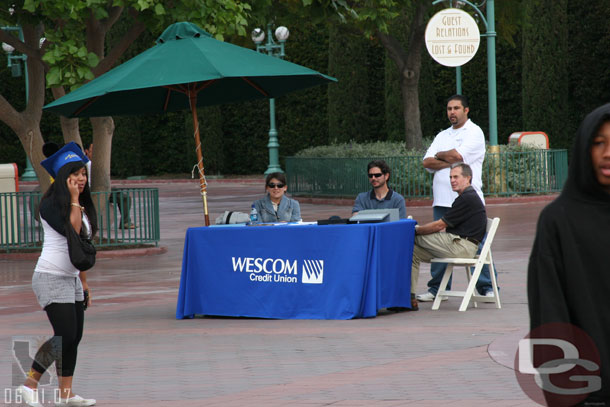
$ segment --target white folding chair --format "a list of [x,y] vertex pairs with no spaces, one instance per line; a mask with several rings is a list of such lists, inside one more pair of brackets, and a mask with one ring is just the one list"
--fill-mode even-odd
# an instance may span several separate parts
[[[491,250],[491,246],[501,218],[497,218],[487,220],[487,230],[485,242],[479,255],[474,258],[437,258],[431,259],[431,263],[448,263],[446,268],[431,310],[437,310],[441,303],[443,296],[464,297],[458,311],[466,311],[471,299],[476,307],[478,302],[494,302],[498,308],[502,308],[499,295]],[[445,290],[453,271],[454,266],[463,266],[465,267],[468,284],[466,291]],[[479,295],[475,288],[483,267],[485,264],[489,265],[491,281],[494,295],[490,297]],[[473,273],[469,272],[471,267],[475,267]]]

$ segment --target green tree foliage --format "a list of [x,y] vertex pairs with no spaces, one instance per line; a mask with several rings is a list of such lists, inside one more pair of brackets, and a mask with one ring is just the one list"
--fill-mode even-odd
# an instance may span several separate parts
[[568,58],[568,0],[531,0],[524,2],[524,21],[522,59],[523,67],[523,79],[522,108],[524,128],[528,130],[541,130],[547,132],[552,147],[566,148],[569,144],[570,135],[565,124],[566,109],[569,105],[569,72],[567,64]]
[[[521,111],[521,21],[518,16],[520,0],[508,2],[496,2],[496,29],[498,33],[496,44],[498,143],[506,143],[511,133],[523,130]],[[420,83],[420,104],[422,112],[422,130],[425,137],[432,137],[441,130],[449,126],[446,114],[446,99],[456,93],[456,70],[436,63],[426,51],[422,61],[422,75]],[[488,140],[489,134],[487,43],[487,37],[482,37],[478,51],[474,58],[462,67],[462,92],[470,99],[470,110],[469,117],[482,128]],[[482,33],[485,33],[485,26],[480,22],[479,27]],[[475,16],[475,20],[480,20],[480,16]]]
[[[245,103],[228,107],[223,115],[223,132],[228,146],[224,155],[226,162],[227,172],[241,174],[250,172],[255,173],[263,173],[267,166],[268,158],[268,151],[267,146],[269,126],[269,104],[263,101]],[[281,152],[284,138],[282,134],[282,128],[280,125],[278,132],[279,143]],[[276,103],[276,109],[281,109],[281,104]]]
[[[437,127],[435,116],[429,113],[438,112],[438,105],[444,110],[444,99],[455,92],[443,92],[447,81],[444,75],[440,78],[432,72],[440,72],[438,68],[430,65],[428,54],[422,51],[424,40],[423,35],[426,23],[432,11],[437,11],[446,5],[439,5],[437,10],[431,7],[432,2],[428,0],[394,1],[390,0],[367,0],[358,2],[328,1],[320,0],[312,3],[339,11],[350,9],[349,18],[342,18],[351,27],[356,27],[368,37],[376,37],[386,50],[388,58],[394,63],[386,63],[384,102],[385,131],[389,139],[398,139],[401,133],[405,139],[408,147],[421,147],[421,138]],[[521,1],[515,0],[510,2],[502,2],[498,5],[496,17],[500,31],[501,42],[514,47],[514,38],[520,27],[519,13]],[[477,82],[487,77],[476,70],[474,76],[469,76],[473,84],[470,88],[479,89]],[[336,49],[349,55],[349,48],[341,44]],[[476,15],[473,8],[466,7],[467,11]],[[483,13],[486,12],[483,1]],[[331,47],[331,62],[333,53]]]
[[328,74],[338,79],[338,83],[329,86],[328,94],[329,124],[329,139],[343,142],[351,140],[361,141],[382,139],[386,138],[384,126],[384,57],[384,50],[375,42],[363,37],[361,33],[346,25],[333,25],[330,30]]
[[[319,86],[288,94],[276,100],[276,116],[280,142],[280,158],[293,155],[305,145],[317,145],[327,143],[329,138],[328,125],[330,116],[328,112],[328,94],[338,83],[332,83],[327,85]],[[328,73],[329,55],[326,51],[329,47],[329,33],[324,24],[313,21],[307,23],[299,22],[291,23],[291,39],[286,49],[287,55],[286,59],[324,73]],[[266,104],[264,100],[260,103]]]
[[[268,100],[259,100],[246,103],[239,103],[222,106],[222,135],[224,146],[223,163],[217,170],[223,173],[239,174],[250,173],[261,173],[267,168],[268,160],[269,104]],[[302,90],[285,95],[275,100],[276,126],[280,147],[280,164],[283,164],[283,157],[292,155],[307,145],[324,144],[328,142],[328,91],[337,84],[331,84]],[[286,60],[323,72],[328,72],[328,49],[329,39],[326,25],[312,21],[295,21],[294,17],[274,18],[277,25],[283,24],[289,27],[290,36],[285,46]],[[242,45],[254,47],[252,43]],[[265,26],[263,18],[260,26]]]
[[610,91],[610,83],[607,79],[610,75],[610,68],[608,50],[610,50],[610,26],[607,22],[610,11],[610,2],[603,0],[569,0],[568,5],[569,32],[568,39],[568,59],[566,63],[569,74],[569,87],[570,103],[568,109],[562,109],[569,119],[567,133],[571,139],[575,133],[578,125],[586,114],[601,104],[607,102]]
[[[19,25],[23,28],[24,40],[0,31],[0,39],[9,43],[28,58],[30,93],[25,113],[18,113],[4,97],[0,94],[0,120],[7,124],[17,135],[31,158],[40,179],[44,172],[38,163],[42,160],[41,148],[44,141],[40,128],[45,86],[51,87],[55,98],[62,96],[67,88],[72,90],[113,67],[125,52],[142,33],[148,30],[158,35],[170,23],[186,20],[199,24],[218,39],[223,39],[225,35],[245,35],[251,2],[235,0],[218,2],[209,0],[182,0],[169,3],[159,0],[62,0],[26,0],[21,4],[12,5],[10,13],[0,15],[1,25]],[[92,174],[93,190],[108,190],[110,186],[110,160],[112,136],[115,126],[111,118],[93,118],[91,124],[95,147]],[[64,140],[82,143],[77,119],[69,120],[62,118],[61,123]],[[125,33],[107,48],[107,36],[121,18],[131,20]],[[39,41],[43,35],[46,39],[41,47]],[[43,189],[49,184],[45,181]]]
[[[11,129],[4,123],[0,121],[0,163],[8,163],[15,162],[18,166],[20,175],[25,167],[25,154],[19,139],[15,137]],[[25,84],[23,76],[19,77],[12,77],[11,71],[6,65],[4,59],[0,59],[0,95],[4,95],[6,99],[15,101],[15,109],[22,110],[25,106]]]
[[[371,39],[375,37],[386,50],[397,68],[403,107],[402,114],[405,125],[405,138],[408,146],[413,147],[421,145],[421,134],[418,93],[418,86],[421,56],[421,46],[423,42],[424,16],[432,4],[427,0],[413,0],[405,2],[392,0],[368,0],[356,2],[349,2],[341,0],[304,0],[303,4],[308,6],[309,13],[326,16],[334,24],[340,21],[348,24],[347,32],[354,28],[363,33],[365,38]],[[407,16],[411,21],[411,34],[406,48],[388,32],[390,23],[397,18]],[[349,124],[340,111],[338,118],[333,115],[333,108],[341,109],[341,106],[333,106],[331,93],[331,130],[342,130]],[[359,98],[368,97],[374,98],[379,94],[384,94],[385,88],[361,88],[366,91]],[[337,50],[344,44],[343,52],[347,55],[353,54],[356,47],[353,42],[337,45]],[[383,64],[376,62],[377,68],[372,71],[381,78],[384,78]],[[385,113],[385,106],[374,112],[383,124]],[[352,113],[355,117],[355,124],[361,124],[359,117],[363,109],[359,108]],[[340,65],[332,59],[333,51],[331,51],[330,71],[336,67],[341,73]],[[345,77],[358,82],[357,74]],[[368,129],[359,128],[361,134]],[[386,132],[383,125],[379,131]],[[353,66],[352,71],[357,72],[357,68]],[[373,123],[372,128],[380,128]],[[344,95],[350,95],[347,89]],[[334,125],[333,120],[339,121]],[[346,134],[353,133],[348,130]]]
[[[49,44],[42,59],[49,65],[47,76],[47,87],[68,86],[72,90],[95,77],[94,69],[104,56],[99,48],[94,46],[91,36],[104,35],[104,31],[96,33],[91,26],[96,25],[109,29],[126,10],[132,20],[132,28],[140,26],[140,33],[146,27],[154,32],[160,33],[169,23],[185,20],[196,22],[218,39],[223,40],[225,35],[245,35],[245,27],[247,23],[247,14],[251,7],[248,3],[237,1],[212,2],[199,0],[183,0],[170,5],[161,0],[116,0],[112,2],[104,0],[70,1],[36,0],[25,0],[23,9],[42,18],[45,23],[45,35]],[[88,36],[81,35],[88,26]]]
[[[405,128],[402,94],[400,84],[400,73],[397,69],[396,64],[389,56],[387,52],[384,52],[385,72],[384,82],[385,120],[385,127],[387,134],[387,139],[397,141],[404,140]],[[389,33],[404,47],[408,45],[409,22],[407,18],[396,18],[388,25]],[[426,93],[421,90],[424,85],[423,81],[420,84],[420,96],[425,97]],[[420,105],[424,114],[426,111],[421,104],[425,99],[420,98]],[[424,116],[422,113],[422,120]]]
[[[395,63],[373,38],[365,35],[366,25],[354,22],[346,2],[311,0],[309,7],[303,0],[257,0],[252,2],[251,22],[246,31],[270,22],[289,27],[291,34],[286,46],[287,60],[339,77],[339,83],[321,86],[276,98],[276,114],[280,151],[280,161],[306,147],[330,144],[343,132],[345,145],[350,145],[349,140],[404,140],[404,120],[399,74]],[[498,126],[498,143],[506,143],[510,134],[515,131],[542,130],[550,135],[552,148],[567,147],[582,117],[595,106],[607,102],[610,86],[605,79],[609,69],[610,29],[605,23],[605,16],[610,15],[610,3],[604,0],[530,0],[522,2],[525,27],[517,23],[521,15],[520,1],[496,1]],[[190,172],[196,161],[190,112],[179,112],[168,115],[117,118],[112,153],[112,176],[122,176]],[[268,163],[269,104],[266,100],[207,108],[198,110],[206,174],[242,174],[263,173]],[[446,98],[455,92],[455,70],[437,64],[423,49],[419,90],[422,135],[427,139],[448,126],[445,109]],[[482,37],[478,54],[462,68],[462,90],[471,100],[471,117],[488,134],[486,37]],[[0,94],[8,99],[19,112],[24,108],[24,78],[12,78],[4,63],[0,68]],[[21,171],[25,160],[20,143],[12,138],[11,129],[0,123],[0,162],[19,162]],[[388,20],[388,31],[405,49],[408,45],[409,15],[417,1],[400,3],[402,15]],[[108,34],[105,49],[106,56],[128,35],[135,19],[124,12]],[[145,30],[120,58],[119,63],[152,46],[160,32]],[[40,126],[44,139],[63,142],[61,131],[56,115],[43,114]],[[251,39],[236,35],[225,35],[225,40],[254,49]],[[85,144],[91,141],[91,127],[88,121],[81,120],[82,139]],[[345,23],[340,29],[335,28],[341,21],[336,12],[341,12]],[[359,79],[351,81],[342,71]],[[365,14],[367,22],[375,17]]]

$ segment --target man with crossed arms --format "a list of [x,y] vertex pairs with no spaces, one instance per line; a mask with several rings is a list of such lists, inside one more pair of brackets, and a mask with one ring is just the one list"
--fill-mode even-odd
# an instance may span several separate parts
[[[433,185],[433,220],[439,220],[449,210],[457,196],[456,192],[452,190],[449,178],[451,163],[464,162],[472,168],[472,176],[471,185],[483,203],[485,203],[482,191],[482,166],[485,155],[485,139],[481,128],[474,123],[468,118],[469,108],[468,99],[462,95],[454,95],[447,100],[447,116],[452,126],[437,135],[424,156],[423,165],[426,170],[434,174]],[[428,292],[416,296],[419,301],[433,301],[438,290],[446,265],[441,263],[431,264],[431,278],[428,283]],[[481,295],[493,294],[488,266],[484,266],[477,284],[477,289]],[[447,289],[452,288],[450,279]]]

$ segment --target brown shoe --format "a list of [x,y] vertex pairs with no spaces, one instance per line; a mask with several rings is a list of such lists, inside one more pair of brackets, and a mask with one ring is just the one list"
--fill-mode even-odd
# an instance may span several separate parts
[[419,309],[418,302],[416,298],[415,299],[415,294],[411,294],[411,308],[403,307],[388,307],[387,310],[393,312],[401,312],[418,311]]
[[387,310],[393,312],[397,313],[402,312],[410,311],[410,309],[406,307],[388,307]]
[[412,293],[411,302],[411,309],[408,310],[411,311],[418,311],[419,309],[418,302],[416,298],[415,298],[413,294]]
[[419,311],[419,303],[417,302],[417,298],[415,298],[415,294],[411,294],[411,308],[403,307],[388,307],[387,310],[393,312],[404,312],[415,311]]

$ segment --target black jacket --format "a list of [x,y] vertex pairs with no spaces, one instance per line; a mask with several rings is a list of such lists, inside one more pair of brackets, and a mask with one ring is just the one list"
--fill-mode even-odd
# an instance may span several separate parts
[[[558,334],[549,323],[563,323],[563,338],[573,338],[582,359],[595,359],[595,347],[600,354],[602,389],[590,395],[586,402],[604,401],[610,407],[610,195],[599,183],[594,175],[591,157],[591,141],[602,123],[610,120],[610,103],[596,109],[585,118],[578,129],[571,157],[568,178],[562,192],[558,198],[543,209],[539,218],[536,235],[529,262],[528,273],[528,295],[530,318],[530,327],[537,337],[552,337]],[[543,361],[557,358],[557,352],[551,359],[543,353],[551,350],[543,348],[537,353],[534,349],[534,361]],[[595,346],[587,346],[578,331],[569,329],[571,325],[578,327],[589,335]],[[549,405],[569,405],[559,404],[548,391],[546,395]],[[585,382],[577,380],[574,387],[587,386]],[[581,374],[592,375],[590,371],[580,369]],[[559,396],[565,402],[565,396]]]

